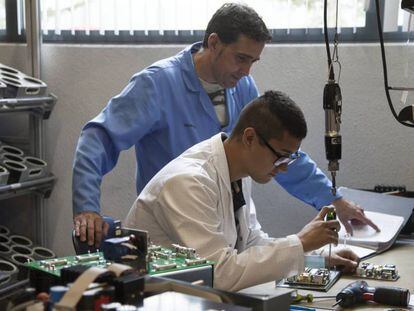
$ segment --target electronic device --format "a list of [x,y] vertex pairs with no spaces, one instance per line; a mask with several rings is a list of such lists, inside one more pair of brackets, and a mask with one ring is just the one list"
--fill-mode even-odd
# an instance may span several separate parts
[[360,278],[375,279],[380,280],[395,281],[399,279],[399,275],[395,265],[391,264],[377,265],[372,264],[368,262],[363,262],[356,268],[355,276]]
[[[148,248],[148,261],[145,259],[128,256],[128,261],[122,260],[123,264],[127,263],[137,272],[141,275],[147,274],[154,275],[158,275],[191,282],[201,280],[207,285],[213,286],[213,262],[198,256],[194,249],[181,246],[174,244],[171,249],[151,244]],[[104,252],[89,253],[85,254],[30,262],[25,264],[29,269],[29,277],[32,285],[38,290],[44,290],[53,285],[64,284],[68,282],[72,282],[82,273],[87,269],[91,267],[106,268],[112,264],[114,258],[123,252],[118,250],[110,252],[112,257],[105,256]],[[142,264],[138,261],[145,262],[145,270],[142,269]]]
[[[323,108],[325,112],[325,145],[326,157],[328,161],[328,170],[331,174],[332,187],[331,190],[333,195],[336,196],[336,172],[339,171],[339,161],[341,157],[342,138],[339,133],[340,129],[342,108],[342,97],[339,85],[339,79],[341,70],[341,66],[338,55],[338,42],[339,34],[337,24],[338,26],[338,6],[336,6],[336,21],[333,54],[331,58],[328,31],[327,9],[328,1],[324,0],[324,36],[327,55],[328,71],[328,80],[323,92]],[[339,66],[338,82],[336,83],[334,71],[334,62]]]
[[304,272],[294,276],[286,278],[277,283],[277,287],[281,287],[294,288],[311,290],[322,291],[328,291],[339,278],[341,273],[339,271],[331,270],[324,268],[314,268],[306,267]]
[[99,250],[85,242],[81,242],[78,236],[76,238],[74,230],[72,236],[75,249],[77,254],[91,254],[102,251],[104,259],[111,262],[119,263],[131,266],[142,274],[161,275],[174,279],[190,282],[199,281],[203,281],[205,285],[213,286],[213,262],[200,257],[196,253],[195,249],[174,244],[169,248],[149,243],[148,231],[140,230],[122,227],[120,219],[119,221],[107,216],[103,216],[104,221],[108,223],[109,227],[107,238],[100,243]]
[[342,97],[339,85],[331,80],[329,80],[324,89],[323,102],[323,107],[325,111],[325,145],[326,157],[328,161],[328,169],[331,173],[332,183],[332,191],[335,196],[336,193],[336,173],[339,169],[339,161],[341,158],[342,137],[339,133],[340,129],[342,105]]
[[409,290],[397,287],[369,287],[366,281],[357,281],[350,284],[339,292],[336,297],[336,302],[333,306],[339,305],[345,308],[367,301],[371,301],[383,304],[401,307],[405,307],[408,306],[410,299],[410,294]]

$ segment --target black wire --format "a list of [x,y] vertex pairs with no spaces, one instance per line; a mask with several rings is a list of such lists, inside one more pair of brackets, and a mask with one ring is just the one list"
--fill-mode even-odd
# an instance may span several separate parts
[[376,5],[377,19],[378,30],[380,42],[382,61],[383,68],[384,82],[384,86],[387,100],[391,111],[395,119],[401,124],[410,127],[414,127],[414,124],[407,123],[399,120],[393,105],[390,95],[389,90],[390,88],[388,84],[388,78],[387,67],[385,51],[384,44],[383,34],[380,15],[380,9],[379,0],[375,0]]
[[333,68],[331,56],[329,44],[328,30],[327,21],[327,0],[324,0],[324,35],[326,48],[328,64],[329,74],[329,80],[335,81],[334,80],[334,70]]

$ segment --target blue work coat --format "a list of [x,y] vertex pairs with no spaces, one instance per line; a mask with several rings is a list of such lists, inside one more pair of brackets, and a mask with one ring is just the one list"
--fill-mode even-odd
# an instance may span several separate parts
[[[236,123],[239,113],[245,105],[258,96],[258,91],[252,76],[244,76],[235,87],[226,89],[228,125],[222,129],[210,99],[200,83],[193,64],[192,54],[201,48],[201,41],[188,47],[174,56],[157,62],[133,76],[129,83],[120,94],[112,98],[100,114],[85,125],[79,139],[74,160],[73,177],[73,205],[74,213],[85,211],[100,212],[100,187],[103,176],[115,166],[120,152],[135,146],[137,166],[136,175],[136,188],[138,195],[146,184],[163,166],[193,145],[207,139],[220,132],[230,133]],[[301,158],[290,165],[288,173],[276,175],[275,179],[292,195],[317,208],[330,203],[340,195],[333,197],[330,190],[331,182],[305,153],[301,151]]]

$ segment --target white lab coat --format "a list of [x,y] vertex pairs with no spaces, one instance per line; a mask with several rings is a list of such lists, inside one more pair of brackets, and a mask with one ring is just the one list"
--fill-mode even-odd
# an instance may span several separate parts
[[145,187],[130,210],[125,221],[126,226],[148,230],[151,241],[168,247],[173,243],[195,248],[200,255],[216,262],[214,273],[214,287],[235,291],[243,288],[297,274],[304,269],[304,255],[302,245],[298,237],[294,235],[278,239],[267,238],[266,234],[259,229],[255,215],[250,213],[250,208],[255,206],[251,197],[251,178],[243,178],[243,193],[247,204],[237,211],[240,227],[239,239],[237,236],[228,166],[223,144],[221,133],[192,147],[164,167]]

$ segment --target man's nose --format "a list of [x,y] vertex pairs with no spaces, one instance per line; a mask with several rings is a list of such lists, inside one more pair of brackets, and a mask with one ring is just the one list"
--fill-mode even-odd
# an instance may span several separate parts
[[252,65],[251,63],[246,63],[241,66],[240,70],[243,76],[246,76],[250,74],[250,72]]

